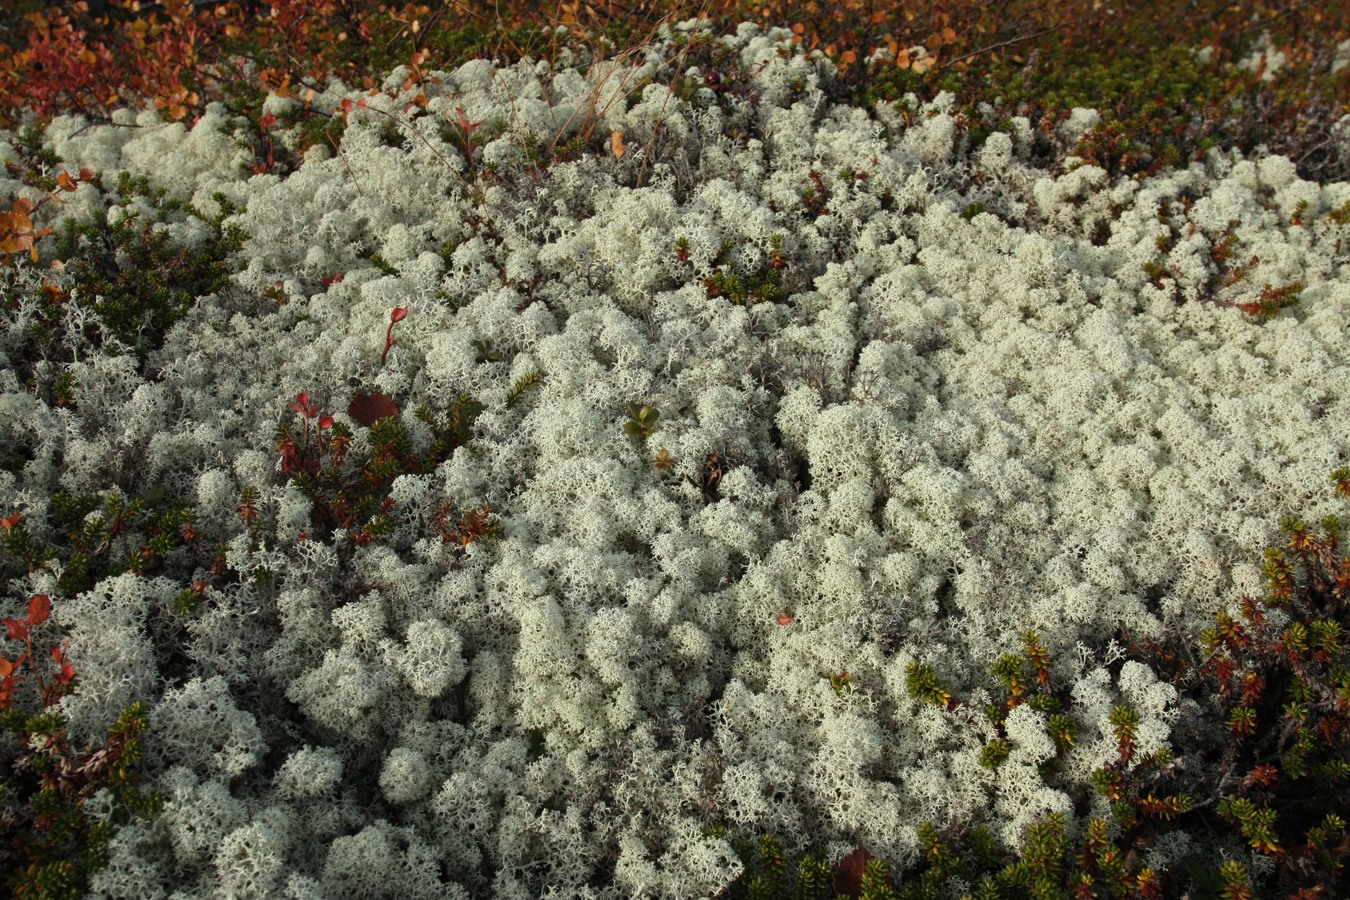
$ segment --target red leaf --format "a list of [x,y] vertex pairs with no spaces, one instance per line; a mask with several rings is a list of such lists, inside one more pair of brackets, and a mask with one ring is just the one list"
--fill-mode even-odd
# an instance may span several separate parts
[[52,657],[60,667],[60,674],[56,676],[56,681],[62,684],[69,684],[73,679],[75,675],[74,666],[67,661],[63,647],[51,647],[51,653]]
[[18,640],[27,640],[28,636],[28,624],[23,620],[8,618],[0,620],[8,630],[8,635],[11,639]]
[[462,108],[456,107],[456,111],[459,124],[466,136],[471,134],[475,130],[483,124],[485,120],[477,122],[472,122],[468,120]]
[[860,897],[862,890],[862,881],[867,861],[871,858],[871,854],[864,848],[857,848],[842,859],[833,871],[832,886],[836,894],[843,894],[853,898]]
[[322,416],[319,421],[319,429],[324,430],[331,428],[334,423],[334,416]]
[[262,129],[270,129],[278,121],[276,116],[269,112],[261,117],[259,121],[259,124]]
[[296,395],[295,399],[289,406],[301,413],[307,418],[313,418],[317,413],[317,408],[309,405],[309,396],[307,390]]
[[12,673],[16,668],[15,664],[6,658],[0,657],[0,676],[9,679]]
[[382,393],[367,394],[363,392],[357,392],[348,408],[348,414],[357,422],[364,427],[370,427],[377,421],[387,417],[400,415],[398,408],[390,396]]
[[8,517],[0,519],[0,526],[7,530],[11,529],[21,521],[24,516],[21,514],[16,513]]
[[44,594],[36,594],[29,600],[27,620],[29,626],[38,626],[48,619],[52,606],[50,598]]
[[395,307],[391,313],[391,324],[400,322],[406,318],[408,311],[408,307]]

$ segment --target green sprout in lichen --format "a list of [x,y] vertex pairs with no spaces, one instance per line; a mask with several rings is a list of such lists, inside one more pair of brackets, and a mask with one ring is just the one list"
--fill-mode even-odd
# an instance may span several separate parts
[[631,436],[644,440],[650,436],[660,416],[659,411],[651,407],[630,403],[629,409],[632,420],[624,424],[624,431]]

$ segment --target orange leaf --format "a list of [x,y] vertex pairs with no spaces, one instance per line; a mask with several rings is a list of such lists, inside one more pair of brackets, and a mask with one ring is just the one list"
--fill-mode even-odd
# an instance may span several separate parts
[[616,159],[620,159],[626,154],[626,147],[624,141],[624,136],[622,131],[614,130],[611,135],[611,150]]
[[77,189],[77,185],[68,172],[62,171],[58,176],[58,184],[63,191],[73,192]]
[[0,238],[0,253],[14,254],[32,248],[33,241],[31,235],[6,235]]

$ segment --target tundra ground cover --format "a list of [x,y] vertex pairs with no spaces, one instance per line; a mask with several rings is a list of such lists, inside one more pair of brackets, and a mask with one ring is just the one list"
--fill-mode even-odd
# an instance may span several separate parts
[[[1163,150],[1125,147],[1084,109],[1061,117],[979,110],[908,68],[870,82],[867,109],[840,67],[800,32],[684,21],[608,61],[559,36],[554,59],[402,65],[370,85],[275,86],[251,108],[239,97],[27,122],[7,136],[10,266],[6,271],[3,504],[5,609],[26,656],[7,655],[8,757],[26,766],[6,785],[7,825],[29,892],[89,889],[96,895],[698,895],[768,888],[773,854],[821,852],[845,893],[883,890],[853,849],[889,861],[898,890],[939,890],[1021,852],[1051,874],[1088,875],[1123,892],[1332,886],[1344,824],[1271,805],[1278,794],[1344,778],[1343,574],[1335,537],[1289,522],[1299,566],[1259,557],[1291,509],[1316,522],[1337,511],[1327,474],[1345,463],[1348,186],[1279,156],[1203,146],[1184,127]],[[1219,617],[1206,649],[1223,690],[1185,692],[1186,652]],[[1229,759],[1210,751],[1216,737],[1257,738],[1261,730],[1311,736]],[[1281,671],[1258,652],[1267,582],[1273,578]],[[963,865],[948,864],[941,847],[978,833]],[[1344,165],[1334,146],[1303,165]]]

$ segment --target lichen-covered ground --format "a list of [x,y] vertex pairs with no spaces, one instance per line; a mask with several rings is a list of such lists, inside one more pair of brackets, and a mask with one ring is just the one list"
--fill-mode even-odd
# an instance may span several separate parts
[[[1140,752],[1163,746],[1196,705],[1119,653],[1123,637],[1192,631],[1261,586],[1260,553],[1289,512],[1314,520],[1336,510],[1326,477],[1350,452],[1350,184],[1303,182],[1288,159],[1223,153],[1158,176],[1112,178],[1094,165],[1047,172],[1030,162],[1031,126],[1017,119],[972,147],[945,98],[865,111],[826,100],[834,66],[753,25],[721,40],[738,76],[727,91],[679,68],[688,22],[624,66],[469,65],[407,90],[403,70],[374,95],[335,83],[308,102],[345,120],[337,153],[316,146],[291,176],[249,175],[231,116],[219,104],[189,130],[150,111],[105,125],[59,116],[40,139],[70,173],[88,167],[103,178],[64,195],[63,220],[149,221],[159,207],[143,194],[112,189],[120,169],[192,206],[159,225],[170,245],[201,249],[216,224],[244,230],[224,287],[199,297],[156,337],[109,356],[80,343],[104,313],[100,299],[75,293],[59,310],[68,335],[62,383],[39,365],[30,373],[59,403],[0,369],[0,511],[21,514],[34,539],[59,539],[51,520],[58,494],[187,501],[201,536],[147,573],[110,576],[55,604],[82,687],[59,705],[82,740],[95,741],[133,700],[151,705],[143,773],[166,804],[117,833],[95,896],[688,897],[715,894],[741,871],[728,840],[705,832],[712,823],[840,853],[861,845],[901,866],[915,861],[921,822],[985,822],[1011,847],[1029,823],[1053,811],[1103,814],[1088,775],[1118,752],[1106,715],[1121,701],[1140,711]],[[279,423],[298,441],[350,430],[350,460],[388,447],[351,404],[378,393],[401,409],[409,455],[443,455],[422,474],[390,473],[379,528],[332,527],[332,483],[307,492],[280,448]],[[1006,724],[1012,754],[996,773],[977,764],[994,728],[978,711],[990,664],[1032,628],[1043,636],[1085,728],[1054,785],[1037,773],[1054,749],[1038,713],[1020,706]],[[38,269],[17,268],[0,340],[13,355],[38,312]],[[955,714],[911,699],[904,674],[918,660],[973,697]],[[6,557],[4,613],[18,616],[31,593],[59,594],[60,572],[23,572]],[[611,153],[537,165],[538,147],[610,134]],[[496,534],[448,541],[445,521],[487,506]],[[465,441],[435,445],[465,396],[478,405]],[[1159,867],[1198,846],[1171,840],[1148,852]],[[1070,148],[1093,117],[1083,111],[1056,138]],[[38,194],[0,177],[0,193]]]

